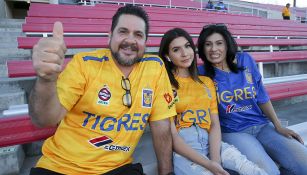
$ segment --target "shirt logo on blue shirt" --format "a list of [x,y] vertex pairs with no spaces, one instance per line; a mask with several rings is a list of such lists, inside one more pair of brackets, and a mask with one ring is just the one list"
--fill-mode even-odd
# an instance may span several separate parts
[[240,112],[245,111],[252,109],[252,105],[250,105],[239,107],[236,108],[235,106],[237,105],[233,104],[231,105],[227,105],[226,109],[226,113]]
[[142,96],[142,107],[146,108],[150,108],[152,107],[152,103],[153,93],[152,89],[143,89]]
[[245,74],[246,80],[249,84],[253,84],[252,75],[250,71],[248,71],[250,70],[246,68],[245,70]]

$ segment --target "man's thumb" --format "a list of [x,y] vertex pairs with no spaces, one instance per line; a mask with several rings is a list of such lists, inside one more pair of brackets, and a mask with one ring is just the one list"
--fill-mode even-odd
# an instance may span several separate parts
[[61,22],[58,21],[54,23],[53,30],[53,37],[60,38],[58,39],[63,39],[63,32],[64,34],[63,30],[63,26]]

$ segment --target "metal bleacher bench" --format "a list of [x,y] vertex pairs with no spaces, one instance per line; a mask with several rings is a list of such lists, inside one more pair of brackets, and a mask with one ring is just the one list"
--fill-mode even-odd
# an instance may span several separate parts
[[[194,11],[191,14],[189,10],[177,9],[164,9],[162,10],[158,7],[144,7],[149,14],[151,28],[149,32],[149,37],[147,41],[147,52],[157,53],[162,35],[169,29],[176,27],[182,27],[192,34],[195,44],[197,41],[197,37],[201,29],[205,24],[214,23],[227,23],[230,30],[236,37],[236,41],[240,47],[251,46],[268,46],[272,48],[275,46],[307,46],[307,26],[295,23],[285,23],[285,21],[275,20],[270,20],[249,16],[214,13],[203,11]],[[41,36],[47,37],[52,35],[52,26],[55,21],[62,21],[64,28],[64,39],[68,49],[89,48],[108,48],[108,33],[110,29],[111,18],[118,6],[109,4],[102,4],[95,6],[84,6],[41,4],[31,3],[25,23],[22,28],[26,36],[18,38],[18,47],[21,49],[32,49]],[[56,127],[42,128],[38,128],[33,125],[30,120],[27,109],[27,105],[22,106],[12,107],[4,112],[5,117],[0,119],[0,147],[28,143],[35,141],[46,139],[54,134]],[[307,74],[293,76],[276,78],[267,78],[263,80],[272,100],[280,100],[303,95],[307,95]],[[288,62],[295,61],[307,60],[307,50],[289,51],[274,52],[271,48],[268,52],[252,52],[251,54],[259,65],[261,73],[263,69],[263,63],[284,61]],[[36,75],[33,69],[31,60],[8,61],[7,64],[9,78],[28,77],[35,78]],[[307,121],[290,127],[296,131],[301,135],[305,142],[307,142]],[[148,150],[149,156],[153,156],[152,145],[141,140],[137,149]],[[152,172],[155,165],[151,166],[152,162],[148,162],[144,164]],[[141,156],[136,155],[138,161],[145,162],[149,160],[141,159]],[[69,63],[71,55],[66,57],[65,64]],[[150,139],[150,137],[142,137],[142,139]],[[150,135],[148,131],[143,134]],[[137,150],[135,154],[140,154]]]

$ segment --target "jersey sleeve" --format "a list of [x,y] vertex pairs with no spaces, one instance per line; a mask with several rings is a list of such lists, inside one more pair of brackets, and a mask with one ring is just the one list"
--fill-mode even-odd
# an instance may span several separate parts
[[164,64],[161,69],[161,72],[157,82],[156,85],[152,110],[152,113],[150,117],[149,116],[149,121],[154,121],[161,120],[167,118],[172,117],[176,115],[175,103],[173,94],[169,78],[166,70],[164,66]]
[[255,61],[254,60],[249,54],[245,53],[244,58],[245,59],[250,63],[251,67],[252,74],[254,78],[255,82],[255,87],[257,103],[262,104],[263,104],[269,101],[270,99],[268,94],[266,90],[262,81],[262,75],[260,73]]
[[81,63],[82,59],[81,55],[76,54],[73,58],[67,65],[65,69],[63,71],[59,76],[57,82],[57,92],[60,102],[66,109],[66,110],[70,111],[77,102],[84,92],[84,87],[86,83],[85,77],[82,65]]

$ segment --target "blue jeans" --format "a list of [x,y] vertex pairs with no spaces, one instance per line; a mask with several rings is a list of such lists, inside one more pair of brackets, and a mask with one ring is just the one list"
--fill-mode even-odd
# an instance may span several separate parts
[[[246,156],[242,155],[235,147],[226,143],[221,143],[221,158],[223,167],[228,169],[233,170],[243,175],[268,175],[265,172],[252,162],[246,159]],[[190,146],[206,159],[208,159],[209,152],[208,137],[208,131],[197,126],[192,125],[191,127],[181,129],[178,133],[183,140]],[[213,175],[210,171],[203,167],[199,165],[176,153],[174,153],[173,158],[174,167],[174,171],[176,175]]]
[[[255,163],[261,168],[265,170],[269,175],[277,175],[281,174],[290,175],[302,175],[307,174],[307,148],[303,145],[294,139],[287,138],[277,133],[272,123],[262,125],[254,126],[246,129],[240,132],[234,133],[222,133],[222,137],[223,141],[235,146],[242,154],[246,155],[248,159]],[[281,167],[280,172],[274,161],[276,161]]]

